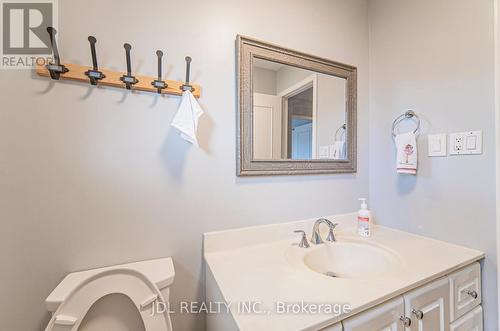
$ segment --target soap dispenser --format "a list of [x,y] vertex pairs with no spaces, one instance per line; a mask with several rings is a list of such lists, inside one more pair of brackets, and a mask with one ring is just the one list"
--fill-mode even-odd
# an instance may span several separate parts
[[366,202],[367,198],[360,198],[359,201],[361,201],[361,208],[358,212],[358,234],[363,237],[367,237],[371,236],[372,226],[371,213],[368,209],[367,203]]

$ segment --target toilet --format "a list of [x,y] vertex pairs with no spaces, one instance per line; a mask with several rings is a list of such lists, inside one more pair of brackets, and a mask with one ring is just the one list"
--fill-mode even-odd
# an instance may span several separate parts
[[172,327],[168,309],[155,309],[159,307],[168,307],[169,299],[169,287],[173,284],[175,273],[172,258],[163,258],[161,259],[151,260],[102,268],[68,274],[46,299],[46,308],[53,314],[45,330],[46,331],[77,331],[85,317],[96,302],[107,296],[116,294],[128,297],[137,310],[144,326],[144,331],[172,331]]

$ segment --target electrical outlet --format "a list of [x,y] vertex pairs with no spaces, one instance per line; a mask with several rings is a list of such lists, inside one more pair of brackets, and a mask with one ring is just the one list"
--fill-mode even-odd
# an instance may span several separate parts
[[463,155],[478,154],[482,154],[482,131],[467,131],[469,132],[453,133],[450,134],[450,155]]
[[454,143],[453,149],[458,152],[463,151],[464,147],[464,136],[462,135],[456,135],[454,138],[454,140],[453,145]]

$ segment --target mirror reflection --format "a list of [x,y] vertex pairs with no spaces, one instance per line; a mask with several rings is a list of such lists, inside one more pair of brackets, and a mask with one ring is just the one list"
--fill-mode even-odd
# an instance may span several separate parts
[[253,158],[257,160],[302,160],[327,159],[342,160],[346,159],[346,79],[258,58],[254,58],[252,70],[253,88],[252,130],[253,144]]

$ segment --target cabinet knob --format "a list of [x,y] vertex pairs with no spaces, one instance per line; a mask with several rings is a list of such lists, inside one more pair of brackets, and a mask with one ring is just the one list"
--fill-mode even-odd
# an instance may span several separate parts
[[477,299],[478,295],[479,294],[475,291],[468,290],[465,292],[473,298],[473,299]]
[[403,323],[404,327],[410,327],[411,325],[411,319],[407,317],[403,316],[401,316],[400,319],[401,322]]
[[423,319],[424,315],[424,314],[421,310],[417,310],[413,309],[412,312],[418,320],[419,320]]

